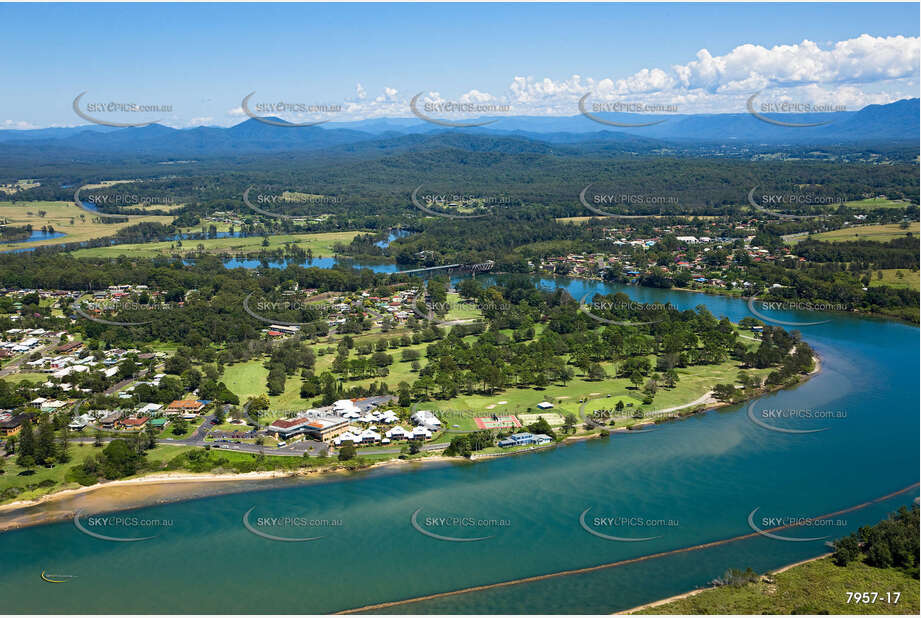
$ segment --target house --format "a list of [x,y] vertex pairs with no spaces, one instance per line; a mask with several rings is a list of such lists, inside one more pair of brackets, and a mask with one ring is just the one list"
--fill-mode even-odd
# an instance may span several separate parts
[[524,432],[514,434],[498,442],[499,447],[506,447],[521,446],[539,444],[545,444],[550,442],[550,438],[544,434],[535,435],[528,432]]
[[75,431],[81,431],[92,421],[92,417],[88,414],[84,414],[75,418],[68,424],[68,428]]
[[411,419],[413,423],[419,426],[422,426],[430,430],[439,430],[441,427],[441,423],[434,413],[428,410],[420,410],[411,415]]
[[185,413],[198,414],[204,409],[205,404],[196,400],[175,400],[166,407],[165,414],[174,414]]
[[409,439],[414,440],[427,440],[432,438],[432,433],[426,428],[422,426],[418,426],[413,429],[409,436]]
[[356,444],[360,442],[358,434],[353,433],[350,431],[346,431],[334,439],[333,442],[337,447],[344,443],[349,442]]
[[162,430],[169,422],[167,418],[163,417],[159,417],[151,420],[149,424],[155,429]]
[[397,426],[385,432],[386,438],[393,440],[409,439],[412,432],[407,430],[401,426]]
[[378,433],[370,429],[364,429],[358,436],[358,442],[363,443],[375,443],[381,441],[381,435]]
[[78,341],[74,341],[64,344],[58,346],[55,351],[60,354],[66,354],[77,351],[82,348],[84,344]]
[[24,414],[13,415],[5,412],[0,418],[0,436],[7,437],[15,435],[19,433],[25,421],[29,418],[28,415]]
[[104,429],[113,429],[117,421],[121,419],[123,415],[123,411],[115,411],[103,417],[100,421],[100,426]]
[[545,402],[538,403],[536,407],[541,410],[546,410],[551,409],[554,407],[552,403],[544,401]]
[[137,415],[147,415],[152,414],[158,412],[163,408],[163,404],[152,403],[148,403],[137,410]]
[[141,417],[139,418],[126,418],[118,420],[115,424],[116,428],[121,429],[135,431],[139,431],[148,423],[149,419],[148,417]]

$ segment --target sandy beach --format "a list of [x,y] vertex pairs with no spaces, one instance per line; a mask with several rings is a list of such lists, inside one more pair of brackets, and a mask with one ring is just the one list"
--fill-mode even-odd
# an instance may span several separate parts
[[156,473],[140,477],[103,482],[95,485],[61,490],[33,500],[18,501],[0,506],[0,533],[29,526],[46,524],[71,518],[79,511],[98,513],[125,510],[216,495],[295,485],[301,482],[326,477],[340,476],[377,469],[408,465],[416,465],[459,461],[459,459],[437,455],[413,460],[392,459],[353,470],[338,466],[292,471],[261,471],[237,474],[194,473],[182,472]]

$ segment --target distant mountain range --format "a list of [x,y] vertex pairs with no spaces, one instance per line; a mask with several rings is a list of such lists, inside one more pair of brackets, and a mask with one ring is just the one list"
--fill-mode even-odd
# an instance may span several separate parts
[[630,124],[665,120],[659,124],[643,127],[611,127],[580,115],[568,117],[504,117],[487,126],[472,128],[448,128],[414,118],[378,119],[304,127],[278,127],[252,118],[229,128],[206,127],[175,129],[156,124],[145,127],[119,129],[96,125],[76,127],[0,131],[0,153],[13,157],[18,152],[35,154],[46,149],[75,153],[98,152],[167,157],[202,157],[330,150],[347,152],[396,152],[437,146],[455,146],[470,150],[545,153],[564,146],[580,149],[644,152],[687,143],[818,145],[840,143],[918,142],[919,136],[919,98],[882,105],[870,105],[860,110],[812,114],[783,114],[770,117],[791,123],[828,122],[821,126],[798,128],[773,125],[749,114],[647,115],[611,113],[595,114],[606,121]]

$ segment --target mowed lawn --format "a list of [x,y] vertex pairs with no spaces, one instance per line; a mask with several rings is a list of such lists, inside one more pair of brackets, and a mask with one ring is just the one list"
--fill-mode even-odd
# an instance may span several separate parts
[[197,253],[201,245],[207,253],[219,254],[256,253],[263,249],[270,250],[278,249],[291,242],[305,250],[310,250],[314,257],[327,257],[333,255],[333,245],[338,243],[347,244],[360,232],[352,231],[307,234],[290,234],[269,236],[269,245],[263,248],[263,238],[259,236],[240,238],[221,238],[197,240],[184,240],[180,248],[174,241],[136,244],[127,244],[105,247],[81,249],[72,253],[76,257],[117,257],[123,255],[131,257],[153,257],[161,255],[186,254]]
[[[917,291],[921,290],[921,278],[918,271],[912,271],[908,269],[885,269],[878,271],[872,271],[871,277],[870,287],[885,286],[895,288],[905,288]],[[883,274],[882,279],[877,278],[880,271]]]
[[[475,394],[462,394],[447,400],[432,399],[416,407],[459,412],[455,415],[448,413],[445,418],[449,425],[459,425],[454,429],[475,430],[473,416],[540,413],[536,404],[547,401],[555,406],[551,411],[561,415],[572,414],[581,420],[579,399],[588,399],[583,412],[587,415],[596,410],[614,408],[618,401],[633,405],[632,410],[641,409],[648,413],[689,404],[704,396],[718,383],[734,383],[741,369],[737,362],[731,360],[721,364],[697,366],[676,370],[680,380],[674,388],[659,387],[651,405],[642,405],[644,393],[625,378],[615,377],[615,364],[610,362],[601,363],[609,377],[594,382],[579,374],[566,385],[552,384],[540,389],[531,387],[506,389],[493,395]],[[771,369],[744,371],[765,378]]]
[[[31,224],[34,231],[50,224],[56,232],[62,232],[67,236],[52,239],[4,245],[4,248],[22,248],[55,245],[77,242],[114,235],[120,229],[142,222],[156,222],[168,225],[174,217],[161,215],[139,216],[130,216],[128,222],[118,223],[102,223],[107,217],[100,218],[90,212],[77,207],[72,202],[42,201],[13,203],[6,201],[0,201],[0,216],[8,221],[8,225],[18,227]],[[39,215],[40,211],[45,212],[44,216]]]
[[858,240],[869,240],[881,242],[887,242],[896,238],[904,237],[909,233],[917,237],[921,226],[917,220],[909,223],[907,229],[902,229],[901,224],[892,224],[861,226],[856,226],[812,235],[810,238],[829,242],[838,242]]

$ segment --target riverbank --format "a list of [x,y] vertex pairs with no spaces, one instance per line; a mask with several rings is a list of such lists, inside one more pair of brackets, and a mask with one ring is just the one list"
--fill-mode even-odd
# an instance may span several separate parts
[[294,481],[346,475],[376,469],[416,464],[427,464],[463,461],[463,459],[436,455],[415,459],[403,459],[395,458],[359,466],[336,464],[328,466],[293,470],[272,470],[243,473],[217,473],[155,472],[144,476],[108,481],[89,486],[65,489],[44,495],[36,499],[18,501],[0,506],[0,533],[25,527],[46,524],[71,518],[79,509],[97,513],[119,511],[212,495],[267,488],[275,481]]
[[[347,474],[375,469],[413,464],[480,461],[544,451],[548,449],[603,437],[603,432],[616,433],[643,430],[658,423],[683,419],[702,412],[740,403],[733,403],[716,400],[709,391],[702,397],[690,403],[664,410],[669,414],[641,420],[629,427],[601,428],[565,437],[560,442],[541,447],[500,452],[466,458],[431,455],[410,459],[393,458],[357,466],[341,464],[289,470],[270,470],[241,473],[222,473],[156,472],[143,476],[102,482],[94,485],[60,490],[31,500],[21,500],[0,506],[0,533],[29,526],[48,524],[73,517],[79,505],[93,512],[119,511],[222,493],[233,493],[250,489],[249,485],[268,485],[280,479],[294,480]],[[814,369],[799,381],[798,385],[820,373],[822,366],[820,358],[816,354]],[[238,487],[229,487],[225,491],[201,490],[208,485],[234,483]],[[66,507],[58,506],[83,496],[92,496],[83,504]],[[779,385],[760,389],[751,400],[784,387]],[[157,486],[158,491],[149,491],[151,486]],[[38,507],[39,512],[30,512]]]
[[[620,613],[629,615],[650,614],[698,615],[703,614],[746,615],[770,613],[776,615],[793,614],[894,614],[917,615],[919,611],[919,591],[916,580],[905,569],[870,567],[861,560],[851,562],[845,567],[836,566],[827,553],[817,557],[797,562],[766,573],[755,581],[739,586],[730,585],[704,588],[640,606]],[[853,593],[869,592],[871,601],[853,601]]]
[[[687,592],[656,601],[645,604],[613,614],[614,615],[628,615],[642,612],[642,611],[657,607],[692,597],[707,592],[717,590],[718,586],[707,586],[709,587],[700,588]],[[783,573],[791,569],[831,556],[831,553],[826,553],[815,557],[789,564],[771,572],[771,574],[775,575]]]

